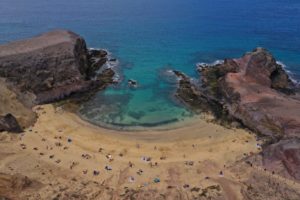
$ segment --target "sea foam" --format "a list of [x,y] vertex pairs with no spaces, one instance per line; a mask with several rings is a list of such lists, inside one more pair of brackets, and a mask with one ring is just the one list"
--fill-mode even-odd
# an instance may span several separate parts
[[297,85],[300,85],[300,81],[298,81],[292,77],[294,76],[293,72],[292,72],[288,69],[287,65],[286,65],[282,62],[280,61],[275,62],[279,65],[286,71],[290,78],[293,83]]

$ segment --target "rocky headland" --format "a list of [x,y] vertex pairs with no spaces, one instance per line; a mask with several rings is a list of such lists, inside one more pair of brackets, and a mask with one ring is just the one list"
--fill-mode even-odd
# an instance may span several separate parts
[[260,48],[256,48],[253,52],[247,53],[242,57],[237,59],[225,59],[224,62],[214,65],[198,65],[197,69],[200,73],[201,85],[195,84],[186,76],[182,73],[177,71],[173,72],[180,78],[179,85],[176,95],[180,100],[192,108],[204,112],[211,112],[215,117],[216,121],[229,127],[236,126],[247,128],[256,133],[259,138],[264,140],[263,150],[261,154],[261,164],[271,171],[275,171],[284,175],[300,180],[300,98],[296,86],[291,80],[283,68],[267,50]]
[[[2,85],[0,89],[2,94],[1,102],[4,108],[0,110],[0,117],[9,114],[15,115],[18,121],[20,120],[23,127],[28,126],[34,117],[27,117],[30,122],[20,115],[20,110],[27,110],[36,105],[57,101],[65,98],[71,95],[100,89],[113,82],[114,71],[109,68],[100,70],[107,61],[107,52],[103,50],[87,49],[85,40],[80,36],[70,31],[64,30],[58,30],[43,34],[33,38],[1,45],[0,46],[0,76]],[[16,102],[12,105],[18,104],[19,106],[14,109],[7,109],[8,105],[11,101]],[[29,111],[25,114],[32,116],[35,114]],[[13,130],[10,127],[4,129]],[[9,93],[13,95],[6,95]]]

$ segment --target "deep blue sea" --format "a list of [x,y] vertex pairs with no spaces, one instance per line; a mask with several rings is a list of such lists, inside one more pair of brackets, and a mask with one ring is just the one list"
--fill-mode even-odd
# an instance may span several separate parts
[[[295,79],[300,79],[300,0],[169,0],[73,0],[0,0],[0,44],[15,40],[30,37],[51,30],[59,28],[69,29],[83,36],[90,47],[108,49],[119,61],[119,67],[123,76],[123,82],[117,86],[113,86],[104,92],[100,92],[92,99],[81,107],[81,116],[94,123],[101,125],[116,125],[120,127],[143,126],[154,126],[170,122],[181,121],[194,115],[173,99],[172,94],[177,84],[163,75],[167,69],[178,69],[194,77],[198,76],[195,71],[195,64],[199,62],[212,62],[216,60],[232,57],[238,57],[258,46],[266,47],[274,54],[276,58],[285,64]],[[127,84],[127,79],[134,79],[138,81],[139,87],[135,89],[129,88]]]

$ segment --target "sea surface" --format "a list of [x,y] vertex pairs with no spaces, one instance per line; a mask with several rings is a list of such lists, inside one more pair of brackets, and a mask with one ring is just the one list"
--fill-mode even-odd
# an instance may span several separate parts
[[[122,82],[118,85],[109,87],[106,91],[99,92],[89,101],[83,104],[79,112],[83,118],[98,125],[119,128],[152,127],[165,124],[185,121],[195,115],[175,100],[172,94],[176,88],[176,81],[167,70],[178,69],[195,78],[199,76],[195,70],[195,64],[199,62],[210,63],[220,59],[238,57],[258,46],[264,47],[270,50],[278,60],[284,63],[295,80],[300,80],[300,0],[161,0],[77,0],[73,1],[65,0],[0,0],[0,44],[19,39],[30,37],[50,30],[62,28],[71,30],[83,36],[90,47],[107,49],[119,62],[118,67]],[[127,82],[130,78],[138,82],[138,88],[129,88]]]

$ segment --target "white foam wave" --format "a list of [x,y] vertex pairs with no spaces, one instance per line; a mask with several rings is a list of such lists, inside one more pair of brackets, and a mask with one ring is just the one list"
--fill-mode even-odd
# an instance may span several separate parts
[[201,62],[196,64],[197,67],[204,66],[205,67],[209,67],[221,64],[225,63],[224,62],[224,60],[217,60],[211,63],[207,63]]
[[169,74],[174,74],[173,70],[166,70],[165,72]]
[[297,80],[292,77],[294,76],[293,71],[292,73],[289,69],[288,71],[288,68],[283,62],[279,61],[275,62],[279,65],[286,71],[290,78],[293,83],[297,85],[300,85],[300,81]]

